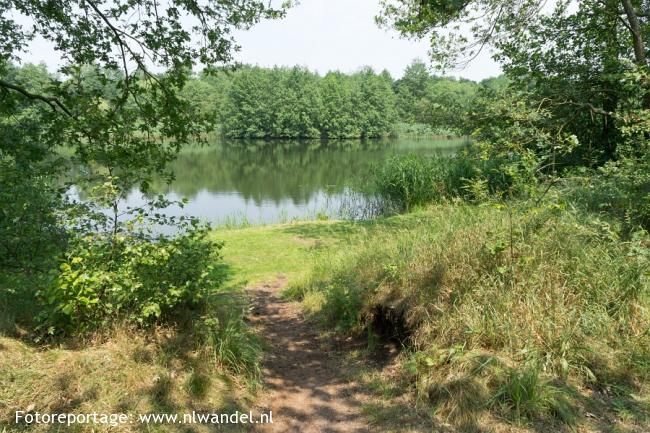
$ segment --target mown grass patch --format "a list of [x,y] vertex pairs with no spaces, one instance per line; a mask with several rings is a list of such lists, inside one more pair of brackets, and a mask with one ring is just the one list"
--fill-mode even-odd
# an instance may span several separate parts
[[349,245],[353,245],[362,240],[370,233],[378,231],[398,231],[417,226],[423,219],[431,217],[427,212],[414,212],[410,214],[361,222],[335,220],[298,222],[292,223],[231,229],[214,229],[211,235],[212,239],[224,242],[223,254],[224,262],[228,265],[229,284],[239,286],[254,284],[271,279],[280,274],[285,275],[289,280],[294,281],[308,276],[319,257],[331,254],[341,249],[346,250]]
[[214,230],[212,236],[216,239],[223,240],[225,245],[223,250],[224,260],[230,268],[231,284],[245,285],[258,283],[273,277],[280,273],[289,276],[297,276],[309,271],[309,262],[315,250],[316,250],[329,240],[309,237],[302,237],[298,234],[292,234],[289,229],[292,225],[274,225],[236,229]]

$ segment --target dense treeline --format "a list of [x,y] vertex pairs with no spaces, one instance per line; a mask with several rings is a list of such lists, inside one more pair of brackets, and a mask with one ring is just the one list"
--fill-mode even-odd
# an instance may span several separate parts
[[[330,72],[323,76],[301,67],[285,67],[265,68],[253,66],[244,66],[235,70],[222,69],[188,76],[186,84],[180,93],[187,105],[186,111],[199,121],[206,121],[212,129],[230,138],[321,138],[326,139],[371,138],[392,135],[466,135],[472,132],[462,117],[472,106],[481,89],[501,89],[508,83],[504,76],[477,83],[469,80],[435,76],[422,61],[416,60],[405,69],[403,78],[395,79],[386,71],[377,74],[369,67],[352,74]],[[80,67],[76,76],[86,89],[94,91],[99,97],[108,101],[119,97],[117,82],[125,78],[119,71],[98,71],[88,67]],[[43,66],[29,65],[19,67],[12,66],[11,70],[30,83],[46,82],[57,78]],[[128,103],[134,109],[135,100]]]
[[302,67],[284,67],[266,68],[247,66],[234,71],[220,71],[198,74],[189,81],[184,91],[185,97],[197,105],[203,114],[211,118],[224,135],[233,138],[319,138],[332,139],[382,137],[393,133],[457,135],[469,132],[460,120],[460,116],[471,107],[473,97],[482,85],[493,86],[492,80],[481,84],[468,80],[439,77],[431,74],[423,62],[417,60],[407,67],[402,78],[394,80],[386,70],[378,74],[368,67],[353,74],[330,72],[323,77]]
[[391,82],[367,69],[350,77],[339,73],[331,73],[322,78],[315,74],[297,67],[289,69],[284,68],[264,69],[256,67],[240,69],[234,74],[225,93],[226,97],[221,113],[223,132],[226,136],[240,138],[256,138],[281,137],[285,138],[308,137],[337,138],[374,137],[390,134],[394,121],[394,98],[391,88]]

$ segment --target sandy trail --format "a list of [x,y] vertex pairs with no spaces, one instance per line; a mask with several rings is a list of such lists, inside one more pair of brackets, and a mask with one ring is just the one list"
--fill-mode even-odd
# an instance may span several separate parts
[[255,432],[299,433],[346,433],[369,432],[373,430],[364,422],[361,405],[369,399],[357,384],[346,380],[343,370],[343,359],[337,354],[335,342],[322,341],[313,326],[304,319],[299,305],[281,299],[279,292],[287,280],[280,278],[275,282],[254,287],[248,290],[255,298],[254,311],[250,319],[270,346],[263,363],[263,374],[265,390],[259,401],[259,411],[273,410],[273,424],[257,425]]

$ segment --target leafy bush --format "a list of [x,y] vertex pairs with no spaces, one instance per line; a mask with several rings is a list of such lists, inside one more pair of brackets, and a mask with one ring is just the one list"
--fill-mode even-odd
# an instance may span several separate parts
[[[53,257],[64,249],[67,236],[63,225],[58,216],[64,206],[60,189],[52,179],[45,164],[22,165],[12,158],[4,158],[0,150],[0,201],[2,205],[0,212],[0,271],[26,271],[30,273],[47,269],[53,262]],[[24,176],[27,171],[33,176]]]
[[131,234],[114,237],[88,235],[75,240],[49,286],[38,294],[44,309],[39,318],[49,334],[61,333],[73,334],[92,330],[111,320],[120,319],[144,325],[169,319],[184,308],[196,306],[217,283],[214,277],[213,268],[221,245],[206,239],[207,229],[195,228],[182,235],[171,238],[161,237],[149,239]]
[[626,226],[627,230],[634,230],[640,226],[650,231],[650,151],[644,157],[636,158],[623,158],[619,161],[611,162],[598,169],[598,173],[591,173],[586,170],[578,176],[571,179],[567,182],[570,186],[567,190],[573,201],[582,205],[587,209],[594,212],[612,215],[616,217]]

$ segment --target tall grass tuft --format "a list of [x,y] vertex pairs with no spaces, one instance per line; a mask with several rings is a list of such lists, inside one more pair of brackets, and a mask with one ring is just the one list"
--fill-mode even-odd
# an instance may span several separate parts
[[210,356],[215,364],[246,380],[250,386],[255,387],[259,382],[261,372],[260,367],[262,352],[261,341],[252,328],[245,322],[243,313],[246,302],[239,293],[218,292],[208,301],[209,310],[198,322],[197,327],[199,331],[200,339],[204,352]]
[[516,423],[525,423],[543,417],[560,420],[566,424],[574,424],[576,420],[576,412],[568,396],[541,375],[540,369],[533,367],[526,366],[519,368],[513,368],[509,370],[503,381],[496,389],[490,403],[499,410],[512,417]]
[[508,187],[510,181],[497,169],[498,163],[492,160],[486,161],[479,160],[470,155],[469,148],[460,151],[456,156],[433,156],[427,157],[413,154],[403,155],[397,155],[387,159],[384,164],[374,169],[370,182],[372,193],[384,199],[391,206],[384,206],[389,208],[394,207],[408,211],[414,207],[434,203],[438,203],[456,198],[473,199],[478,198],[470,186],[477,181],[484,182],[486,189],[490,192],[501,191]]

